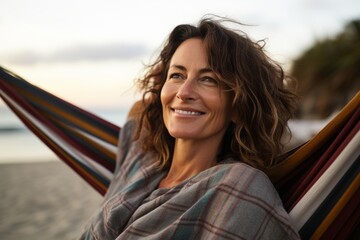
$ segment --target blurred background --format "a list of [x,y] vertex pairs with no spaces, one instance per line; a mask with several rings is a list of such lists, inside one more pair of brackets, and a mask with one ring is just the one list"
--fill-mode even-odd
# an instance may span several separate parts
[[[51,1],[39,0],[0,0],[0,66],[7,68],[34,84],[68,101],[97,114],[114,123],[121,126],[132,103],[140,97],[134,86],[134,80],[142,73],[143,67],[155,56],[164,40],[176,25],[184,23],[195,23],[204,15],[210,13],[232,18],[249,25],[242,28],[254,40],[265,39],[267,54],[280,63],[288,73],[297,79],[300,98],[300,103],[296,118],[289,123],[294,133],[294,141],[304,141],[314,134],[360,90],[360,2],[356,0],[274,0],[228,1],[203,0],[195,1],[185,0],[176,2],[160,0],[151,1],[139,0],[126,1],[74,0]],[[0,99],[0,190],[4,194],[0,206],[0,239],[18,239],[25,236],[29,239],[70,239],[77,234],[101,201],[101,197],[73,174],[31,133],[24,127]]]

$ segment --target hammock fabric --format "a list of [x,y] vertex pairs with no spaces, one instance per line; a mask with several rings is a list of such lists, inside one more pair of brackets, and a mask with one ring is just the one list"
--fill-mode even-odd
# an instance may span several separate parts
[[[303,239],[340,239],[355,238],[360,239],[360,178],[359,174],[360,166],[360,92],[358,92],[350,102],[315,136],[305,144],[283,155],[284,160],[280,165],[268,172],[283,201],[285,208],[289,213],[295,226]],[[111,180],[115,166],[117,144],[120,127],[104,120],[57,97],[29,83],[20,77],[5,69],[0,67],[0,96],[10,108],[32,132],[44,142],[57,156],[67,164],[95,189],[104,196]]]

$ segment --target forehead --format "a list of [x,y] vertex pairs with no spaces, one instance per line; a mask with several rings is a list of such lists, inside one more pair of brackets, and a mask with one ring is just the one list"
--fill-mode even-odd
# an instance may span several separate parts
[[176,50],[170,62],[170,66],[175,65],[181,65],[187,67],[185,66],[202,67],[200,68],[208,67],[208,58],[206,50],[205,45],[202,39],[198,38],[190,38],[179,45],[179,46]]

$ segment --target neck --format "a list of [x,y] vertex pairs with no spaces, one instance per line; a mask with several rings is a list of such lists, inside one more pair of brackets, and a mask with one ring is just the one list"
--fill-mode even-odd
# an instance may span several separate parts
[[163,188],[167,188],[175,186],[187,179],[211,167],[216,165],[217,161],[216,157],[218,152],[218,147],[220,143],[215,144],[215,148],[213,144],[203,143],[199,143],[192,141],[188,141],[180,139],[176,139],[175,144],[174,152],[172,162],[168,174],[161,182],[159,187]]

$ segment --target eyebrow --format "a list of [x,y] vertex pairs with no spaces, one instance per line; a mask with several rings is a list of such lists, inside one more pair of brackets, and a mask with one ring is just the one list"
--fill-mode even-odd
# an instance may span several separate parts
[[[214,72],[210,67],[206,67],[199,70],[199,71],[202,75],[202,73],[206,73],[210,72],[212,73]],[[181,70],[185,71],[187,70],[185,66],[181,65],[174,64],[169,67],[171,68],[177,68]]]

